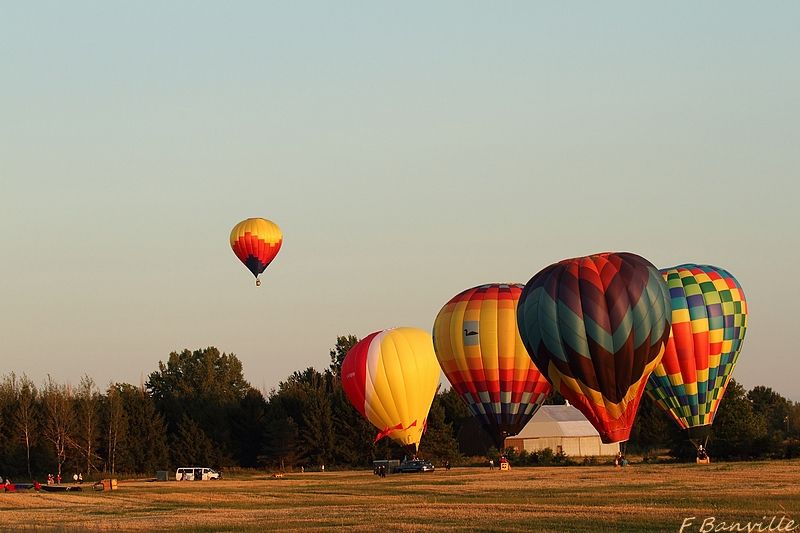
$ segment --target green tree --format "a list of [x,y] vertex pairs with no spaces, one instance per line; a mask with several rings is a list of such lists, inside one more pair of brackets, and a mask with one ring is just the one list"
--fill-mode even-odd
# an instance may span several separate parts
[[14,433],[25,449],[26,465],[28,479],[32,479],[31,462],[31,450],[37,444],[39,431],[39,421],[37,415],[39,410],[38,399],[38,392],[34,384],[27,376],[23,375],[19,383],[17,390],[17,400],[13,418]]
[[795,402],[790,408],[788,416],[784,421],[789,437],[795,439],[800,438],[800,402]]
[[328,372],[321,374],[313,368],[309,368],[302,372],[293,374],[286,386],[286,390],[291,390],[296,402],[296,410],[293,414],[293,420],[301,421],[300,428],[304,458],[312,464],[319,465],[333,462],[334,457],[335,439],[333,413],[330,399],[332,375]]
[[334,348],[330,350],[329,354],[331,359],[330,370],[335,377],[340,378],[340,373],[343,360],[350,349],[360,341],[355,335],[350,334],[345,336],[338,336]]
[[172,443],[174,461],[180,466],[192,466],[196,465],[211,466],[218,467],[218,456],[212,441],[199,426],[196,422],[185,415],[178,425],[177,431],[173,437],[173,445]]
[[765,417],[768,427],[769,432],[773,434],[778,433],[783,436],[786,432],[786,418],[790,415],[791,409],[791,402],[770,388],[763,386],[756,386],[747,393],[747,397],[752,404],[754,412],[759,414]]
[[283,470],[288,467],[292,467],[301,463],[300,440],[300,432],[298,426],[282,407],[280,400],[273,397],[268,404],[264,420],[264,443],[262,449],[262,453],[258,458],[259,463],[266,466],[275,466]]
[[232,438],[231,413],[236,410],[251,388],[243,376],[242,364],[234,354],[221,353],[215,346],[201,350],[176,352],[171,353],[166,363],[159,361],[159,370],[150,374],[146,386],[155,401],[159,411],[164,415],[170,434],[177,435],[179,423],[186,429],[184,418],[190,419],[212,442],[217,454],[218,466],[234,464],[233,452],[238,448]]
[[233,441],[236,445],[235,454],[239,465],[245,467],[257,467],[259,460],[259,455],[261,455],[265,437],[265,431],[267,404],[261,392],[255,389],[250,389],[236,408],[232,410],[230,418]]
[[420,447],[426,457],[439,462],[449,461],[454,462],[460,458],[460,453],[458,448],[458,444],[454,436],[451,424],[445,422],[445,409],[442,402],[441,394],[437,394],[434,398],[432,405],[427,418],[427,427],[422,439]]
[[628,443],[628,451],[637,451],[646,454],[653,451],[662,450],[668,450],[676,440],[686,440],[687,438],[672,418],[662,409],[655,402],[649,395],[645,394],[642,398]]
[[451,426],[453,435],[458,435],[464,423],[469,420],[472,416],[466,404],[459,393],[455,389],[451,387],[437,395],[439,402],[443,407],[445,416],[444,421]]
[[157,411],[154,400],[148,395],[144,389],[128,384],[119,384],[118,390],[126,426],[124,430],[126,437],[121,446],[120,453],[121,460],[120,468],[125,471],[151,474],[160,469],[166,469],[169,464],[169,450],[166,426],[163,416]]
[[763,455],[764,450],[758,448],[758,443],[763,441],[767,434],[767,422],[765,416],[755,412],[744,388],[736,380],[731,380],[715,417],[710,445],[712,455],[725,458],[749,458]]
[[560,392],[554,389],[548,396],[544,401],[544,405],[562,405],[566,404],[566,400]]
[[335,463],[355,466],[365,466],[371,464],[371,461],[377,458],[378,448],[372,443],[377,431],[372,424],[361,415],[350,403],[345,394],[339,379],[334,379],[332,385],[331,401],[333,414],[334,430],[336,436],[335,447]]
[[18,444],[17,439],[4,437],[5,434],[9,432],[9,428],[13,425],[13,418],[16,407],[18,394],[19,385],[15,374],[13,373],[5,376],[0,384],[0,428],[4,429],[0,434],[0,467],[4,473],[16,473],[15,463],[17,462]]

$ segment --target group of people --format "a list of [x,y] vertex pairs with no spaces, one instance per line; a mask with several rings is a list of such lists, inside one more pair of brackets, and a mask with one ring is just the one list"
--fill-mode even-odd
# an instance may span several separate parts
[[[3,479],[0,475],[0,485],[5,492],[16,492],[18,486],[14,484],[10,478]],[[62,479],[60,474],[55,475],[51,474],[48,474],[47,479],[47,485],[61,484]],[[83,478],[82,473],[77,473],[72,476],[75,483],[83,483]],[[32,485],[35,490],[40,490],[42,484],[35,480]],[[30,484],[22,484],[26,488],[30,488]]]
[[[47,481],[47,485],[61,484],[63,480],[60,473],[55,476],[52,474],[48,474]],[[76,483],[83,483],[83,478],[82,473],[75,473],[73,476],[73,481]]]

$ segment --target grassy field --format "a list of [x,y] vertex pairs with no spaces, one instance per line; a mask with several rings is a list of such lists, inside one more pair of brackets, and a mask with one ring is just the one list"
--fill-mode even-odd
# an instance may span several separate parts
[[763,532],[775,514],[774,528],[782,516],[800,521],[800,461],[725,463],[710,465],[633,465],[625,469],[590,467],[515,468],[509,473],[469,467],[423,474],[399,474],[380,479],[367,472],[296,473],[277,480],[266,476],[203,482],[168,482],[122,481],[116,492],[46,493],[0,493],[0,529],[77,530],[160,530],[205,531],[319,530],[374,531],[603,531],[614,532],[679,531],[685,518],[696,517],[694,524],[683,531],[701,532],[703,520],[714,516],[716,527],[724,522],[763,522]]

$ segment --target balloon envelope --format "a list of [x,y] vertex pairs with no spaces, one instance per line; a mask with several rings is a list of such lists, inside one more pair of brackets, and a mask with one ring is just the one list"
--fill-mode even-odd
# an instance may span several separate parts
[[261,218],[249,218],[235,225],[230,234],[230,244],[235,254],[253,274],[257,278],[269,265],[278,253],[282,244],[282,234],[280,229],[274,222]]
[[671,299],[672,319],[671,333],[666,346],[664,357],[648,380],[647,391],[660,407],[666,410],[683,430],[712,424],[717,409],[729,382],[741,349],[747,326],[747,305],[744,293],[738,281],[726,270],[708,265],[686,264],[660,270],[668,286]]
[[669,332],[670,309],[666,285],[657,269],[642,257],[629,253],[604,253],[561,261],[542,270],[526,284],[518,305],[518,320],[521,337],[534,362],[558,391],[584,414],[599,432],[603,441],[609,443],[627,440],[649,375],[660,361]]
[[431,334],[416,328],[401,327],[372,333],[360,341],[349,350],[343,361],[341,372],[343,390],[354,407],[380,431],[375,441],[386,436],[406,446],[413,446],[418,449],[430,407],[438,387],[441,373],[433,348]]
[[465,290],[451,299],[439,312],[434,323],[434,347],[441,367],[453,387],[467,404],[471,413],[493,437],[500,448],[506,436],[515,435],[525,426],[550,392],[551,386],[533,363],[520,338],[517,323],[517,304],[523,288],[522,284],[488,284]]

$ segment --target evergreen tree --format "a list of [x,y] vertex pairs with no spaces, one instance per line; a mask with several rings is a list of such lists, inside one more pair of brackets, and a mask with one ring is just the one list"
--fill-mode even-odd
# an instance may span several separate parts
[[126,428],[125,433],[127,437],[122,446],[121,457],[125,458],[121,468],[130,472],[147,473],[151,474],[158,470],[168,469],[169,461],[169,449],[167,437],[166,425],[163,416],[157,411],[154,400],[141,388],[128,384],[119,385],[120,400],[125,414]]
[[427,420],[427,427],[422,439],[420,447],[422,453],[424,450],[424,456],[430,459],[441,463],[445,461],[456,462],[460,457],[460,453],[458,448],[458,444],[453,434],[452,426],[445,421],[445,410],[441,399],[441,395],[437,394],[434,398]]
[[444,421],[451,426],[453,435],[458,435],[464,423],[472,417],[472,416],[466,404],[459,393],[455,389],[451,387],[437,395],[438,399],[444,410],[445,416]]
[[38,441],[39,429],[39,421],[37,415],[40,409],[38,402],[38,392],[33,382],[24,374],[20,381],[17,391],[17,399],[15,409],[13,416],[13,427],[14,434],[25,450],[26,468],[29,479],[33,479],[31,467],[31,451],[36,445]]
[[267,404],[261,392],[255,389],[250,389],[236,407],[232,411],[230,416],[232,439],[236,446],[234,452],[237,464],[244,467],[254,467],[258,465],[258,458],[262,453],[265,436],[265,429]]
[[272,396],[266,410],[264,420],[264,444],[262,448],[262,453],[258,458],[259,463],[266,466],[280,467],[281,470],[301,464],[300,437],[300,431],[293,418],[286,413],[278,397]]
[[373,442],[377,430],[350,403],[345,394],[339,379],[334,379],[331,400],[333,414],[334,430],[336,436],[335,457],[335,463],[356,466],[369,466],[375,458],[386,458],[375,456],[378,451]]
[[218,457],[213,442],[195,422],[187,416],[184,416],[178,425],[177,431],[172,438],[172,444],[173,460],[177,465],[184,466],[218,466]]
[[5,376],[0,384],[0,426],[3,430],[0,433],[0,467],[8,476],[8,473],[17,473],[18,469],[16,465],[20,447],[17,439],[12,437],[13,419],[18,396],[19,385],[15,374],[11,373],[10,375]]
[[332,462],[334,458],[335,438],[333,414],[328,386],[329,382],[326,376],[314,373],[310,382],[306,384],[306,395],[307,401],[302,419],[304,424],[300,432],[304,442],[305,456],[311,464],[320,465]]

